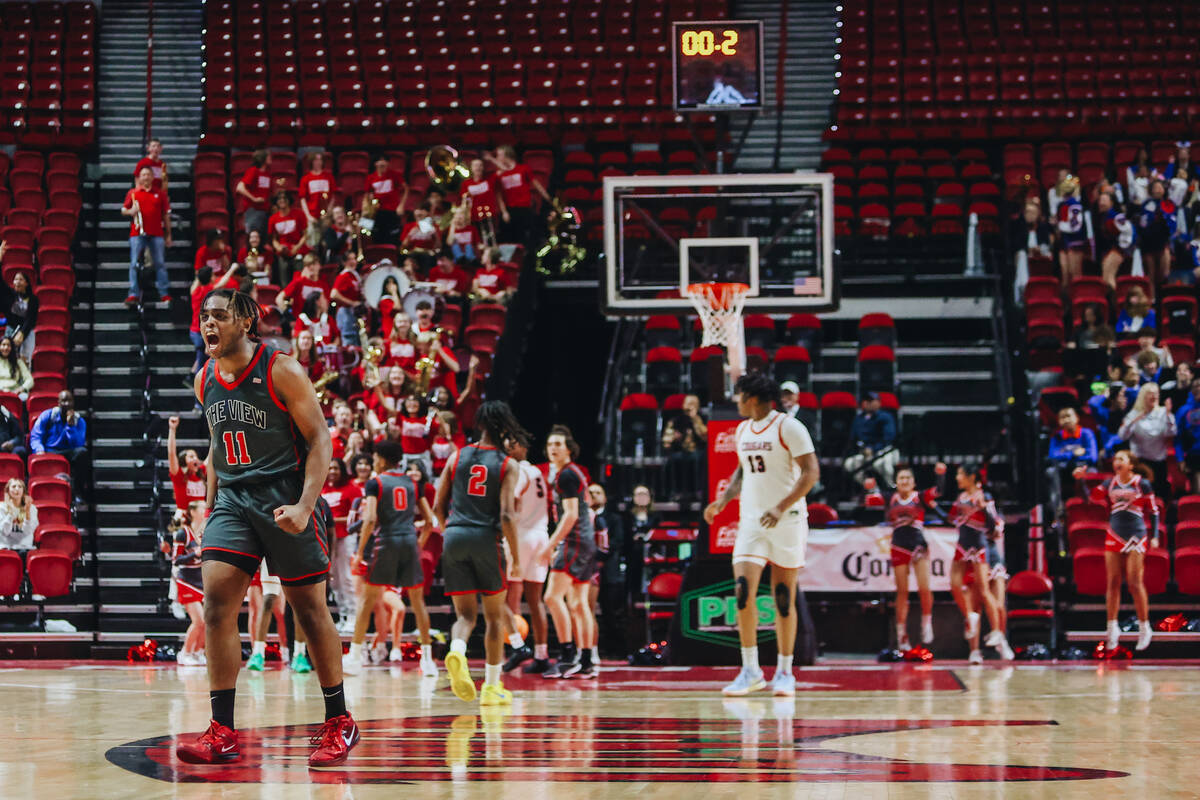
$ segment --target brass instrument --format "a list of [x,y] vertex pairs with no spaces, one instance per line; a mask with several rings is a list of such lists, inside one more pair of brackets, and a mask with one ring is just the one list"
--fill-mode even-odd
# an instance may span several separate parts
[[481,207],[481,217],[479,225],[480,235],[484,246],[489,248],[498,246],[498,236],[495,218],[489,205]]
[[358,226],[361,234],[368,237],[373,235],[374,218],[379,208],[379,202],[371,191],[366,191],[363,196],[358,221]]
[[339,377],[338,372],[334,371],[325,371],[317,380],[313,382],[313,387],[319,404],[324,405],[327,403],[329,394],[325,387]]
[[416,362],[417,375],[416,380],[416,385],[417,393],[422,396],[428,393],[429,388],[431,381],[432,372],[435,362],[432,356],[426,356]]
[[143,217],[139,203],[135,199],[136,208],[134,215],[134,225],[138,236],[146,236]]
[[362,381],[364,390],[370,390],[380,383],[381,379],[379,371],[379,364],[383,357],[384,352],[379,339],[372,340],[368,338],[366,325],[363,318],[359,317],[357,323],[362,351],[363,376]]
[[460,162],[458,151],[448,145],[436,145],[427,152],[425,159],[425,167],[433,185],[443,189],[456,190],[461,182],[470,177],[470,170]]
[[587,256],[587,250],[579,244],[581,229],[581,215],[575,207],[563,205],[560,199],[555,197],[552,203],[552,208],[548,221],[549,237],[536,254],[538,271],[546,275],[565,275],[571,273]]

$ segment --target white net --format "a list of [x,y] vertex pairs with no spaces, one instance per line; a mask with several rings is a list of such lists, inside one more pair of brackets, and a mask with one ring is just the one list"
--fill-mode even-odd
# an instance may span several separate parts
[[720,346],[726,349],[731,371],[735,377],[743,372],[745,346],[742,311],[749,288],[746,284],[734,283],[701,283],[688,285],[687,293],[698,313],[703,329],[702,346]]

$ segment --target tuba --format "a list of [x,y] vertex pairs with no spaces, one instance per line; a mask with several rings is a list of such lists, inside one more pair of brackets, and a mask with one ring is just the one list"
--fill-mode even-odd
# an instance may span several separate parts
[[459,152],[449,145],[436,145],[427,152],[425,159],[425,168],[433,185],[445,190],[455,190],[462,181],[470,177],[470,170],[459,161]]
[[327,386],[339,377],[339,373],[335,370],[331,370],[323,373],[317,380],[313,382],[313,387],[318,401],[320,405],[324,406],[329,401]]
[[548,221],[549,238],[536,253],[537,271],[545,275],[568,275],[587,257],[587,250],[578,243],[581,237],[581,215],[575,207],[563,205],[559,197],[554,197]]

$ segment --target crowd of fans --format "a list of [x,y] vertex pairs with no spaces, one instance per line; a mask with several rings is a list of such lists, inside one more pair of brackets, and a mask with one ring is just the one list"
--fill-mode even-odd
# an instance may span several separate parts
[[[1200,490],[1200,387],[1195,359],[1196,318],[1193,289],[1200,275],[1200,171],[1190,160],[1190,143],[1182,141],[1166,164],[1152,164],[1144,148],[1113,182],[1103,178],[1087,188],[1064,171],[1045,197],[1026,197],[1023,215],[1013,224],[1019,282],[1044,271],[1037,267],[1057,258],[1062,288],[1069,302],[1061,365],[1071,394],[1043,408],[1045,423],[1055,416],[1058,426],[1049,441],[1045,471],[1053,509],[1061,516],[1065,497],[1074,494],[1080,477],[1105,467],[1116,452],[1126,449],[1149,469],[1155,494],[1166,499],[1188,486]],[[1036,297],[1026,288],[1026,306],[1031,318],[1030,349],[1057,345],[1036,336],[1032,309],[1044,301],[1062,310],[1062,297]],[[1089,263],[1107,288],[1098,292],[1084,272]],[[1182,297],[1178,309],[1168,301]]]

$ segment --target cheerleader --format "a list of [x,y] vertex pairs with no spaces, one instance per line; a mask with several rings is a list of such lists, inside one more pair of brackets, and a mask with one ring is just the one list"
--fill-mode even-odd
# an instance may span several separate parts
[[1177,232],[1177,207],[1171,200],[1165,197],[1165,187],[1163,181],[1156,178],[1149,184],[1149,198],[1141,204],[1141,212],[1138,221],[1141,247],[1145,266],[1146,277],[1155,285],[1161,285],[1170,271],[1172,258],[1171,243]]
[[1096,233],[1096,256],[1100,261],[1103,280],[1115,291],[1117,274],[1123,263],[1134,254],[1136,238],[1134,226],[1116,205],[1113,195],[1109,192],[1099,194],[1096,203],[1096,208],[1099,221]]
[[1057,192],[1060,198],[1056,216],[1061,245],[1059,255],[1062,283],[1065,290],[1075,278],[1082,276],[1084,253],[1088,246],[1087,234],[1085,228],[1084,207],[1081,201],[1079,181],[1077,177],[1068,175],[1057,185]]
[[[978,467],[960,466],[955,477],[960,492],[951,509],[952,520],[958,528],[959,536],[951,571],[951,587],[953,596],[966,622],[965,636],[971,647],[969,662],[975,664],[982,663],[983,659],[979,646],[980,632],[980,613],[971,608],[971,601],[964,589],[965,576],[969,570],[977,586],[986,587],[989,576],[987,561],[987,540],[1004,526],[990,494],[983,490]],[[1011,660],[1012,654],[1000,625],[998,609],[990,591],[982,590],[975,599],[982,604],[991,629],[985,642],[990,647],[996,648],[1004,660]]]
[[204,513],[205,505],[204,501],[194,501],[188,504],[186,512],[182,512],[174,519],[172,560],[176,570],[177,597],[191,621],[185,635],[183,645],[177,657],[177,664],[184,666],[196,666],[205,664],[205,626],[202,609],[204,597],[201,570],[201,541],[205,519]]
[[[1152,547],[1158,548],[1158,508],[1151,482],[1146,478],[1149,472],[1129,451],[1116,452],[1112,460],[1114,475],[1092,490],[1091,501],[1107,504],[1110,511],[1109,528],[1105,540],[1107,636],[1107,648],[1112,649],[1118,645],[1120,634],[1117,618],[1120,606],[1122,573],[1124,573],[1134,604],[1139,626],[1136,650],[1144,650],[1149,646],[1152,636],[1148,610],[1148,597],[1143,578],[1147,529]],[[1085,469],[1076,469],[1076,477],[1082,477]]]
[[[924,531],[926,507],[933,509],[938,492],[934,487],[921,494],[917,492],[914,474],[910,466],[900,466],[896,473],[896,491],[887,503],[886,521],[892,528],[891,555],[896,587],[896,630],[898,649],[905,651],[911,649],[907,633],[910,564],[916,578],[921,608],[922,643],[928,645],[934,638],[932,622],[933,595],[930,586],[930,565]],[[934,470],[939,476],[945,474],[946,464],[938,463]]]

